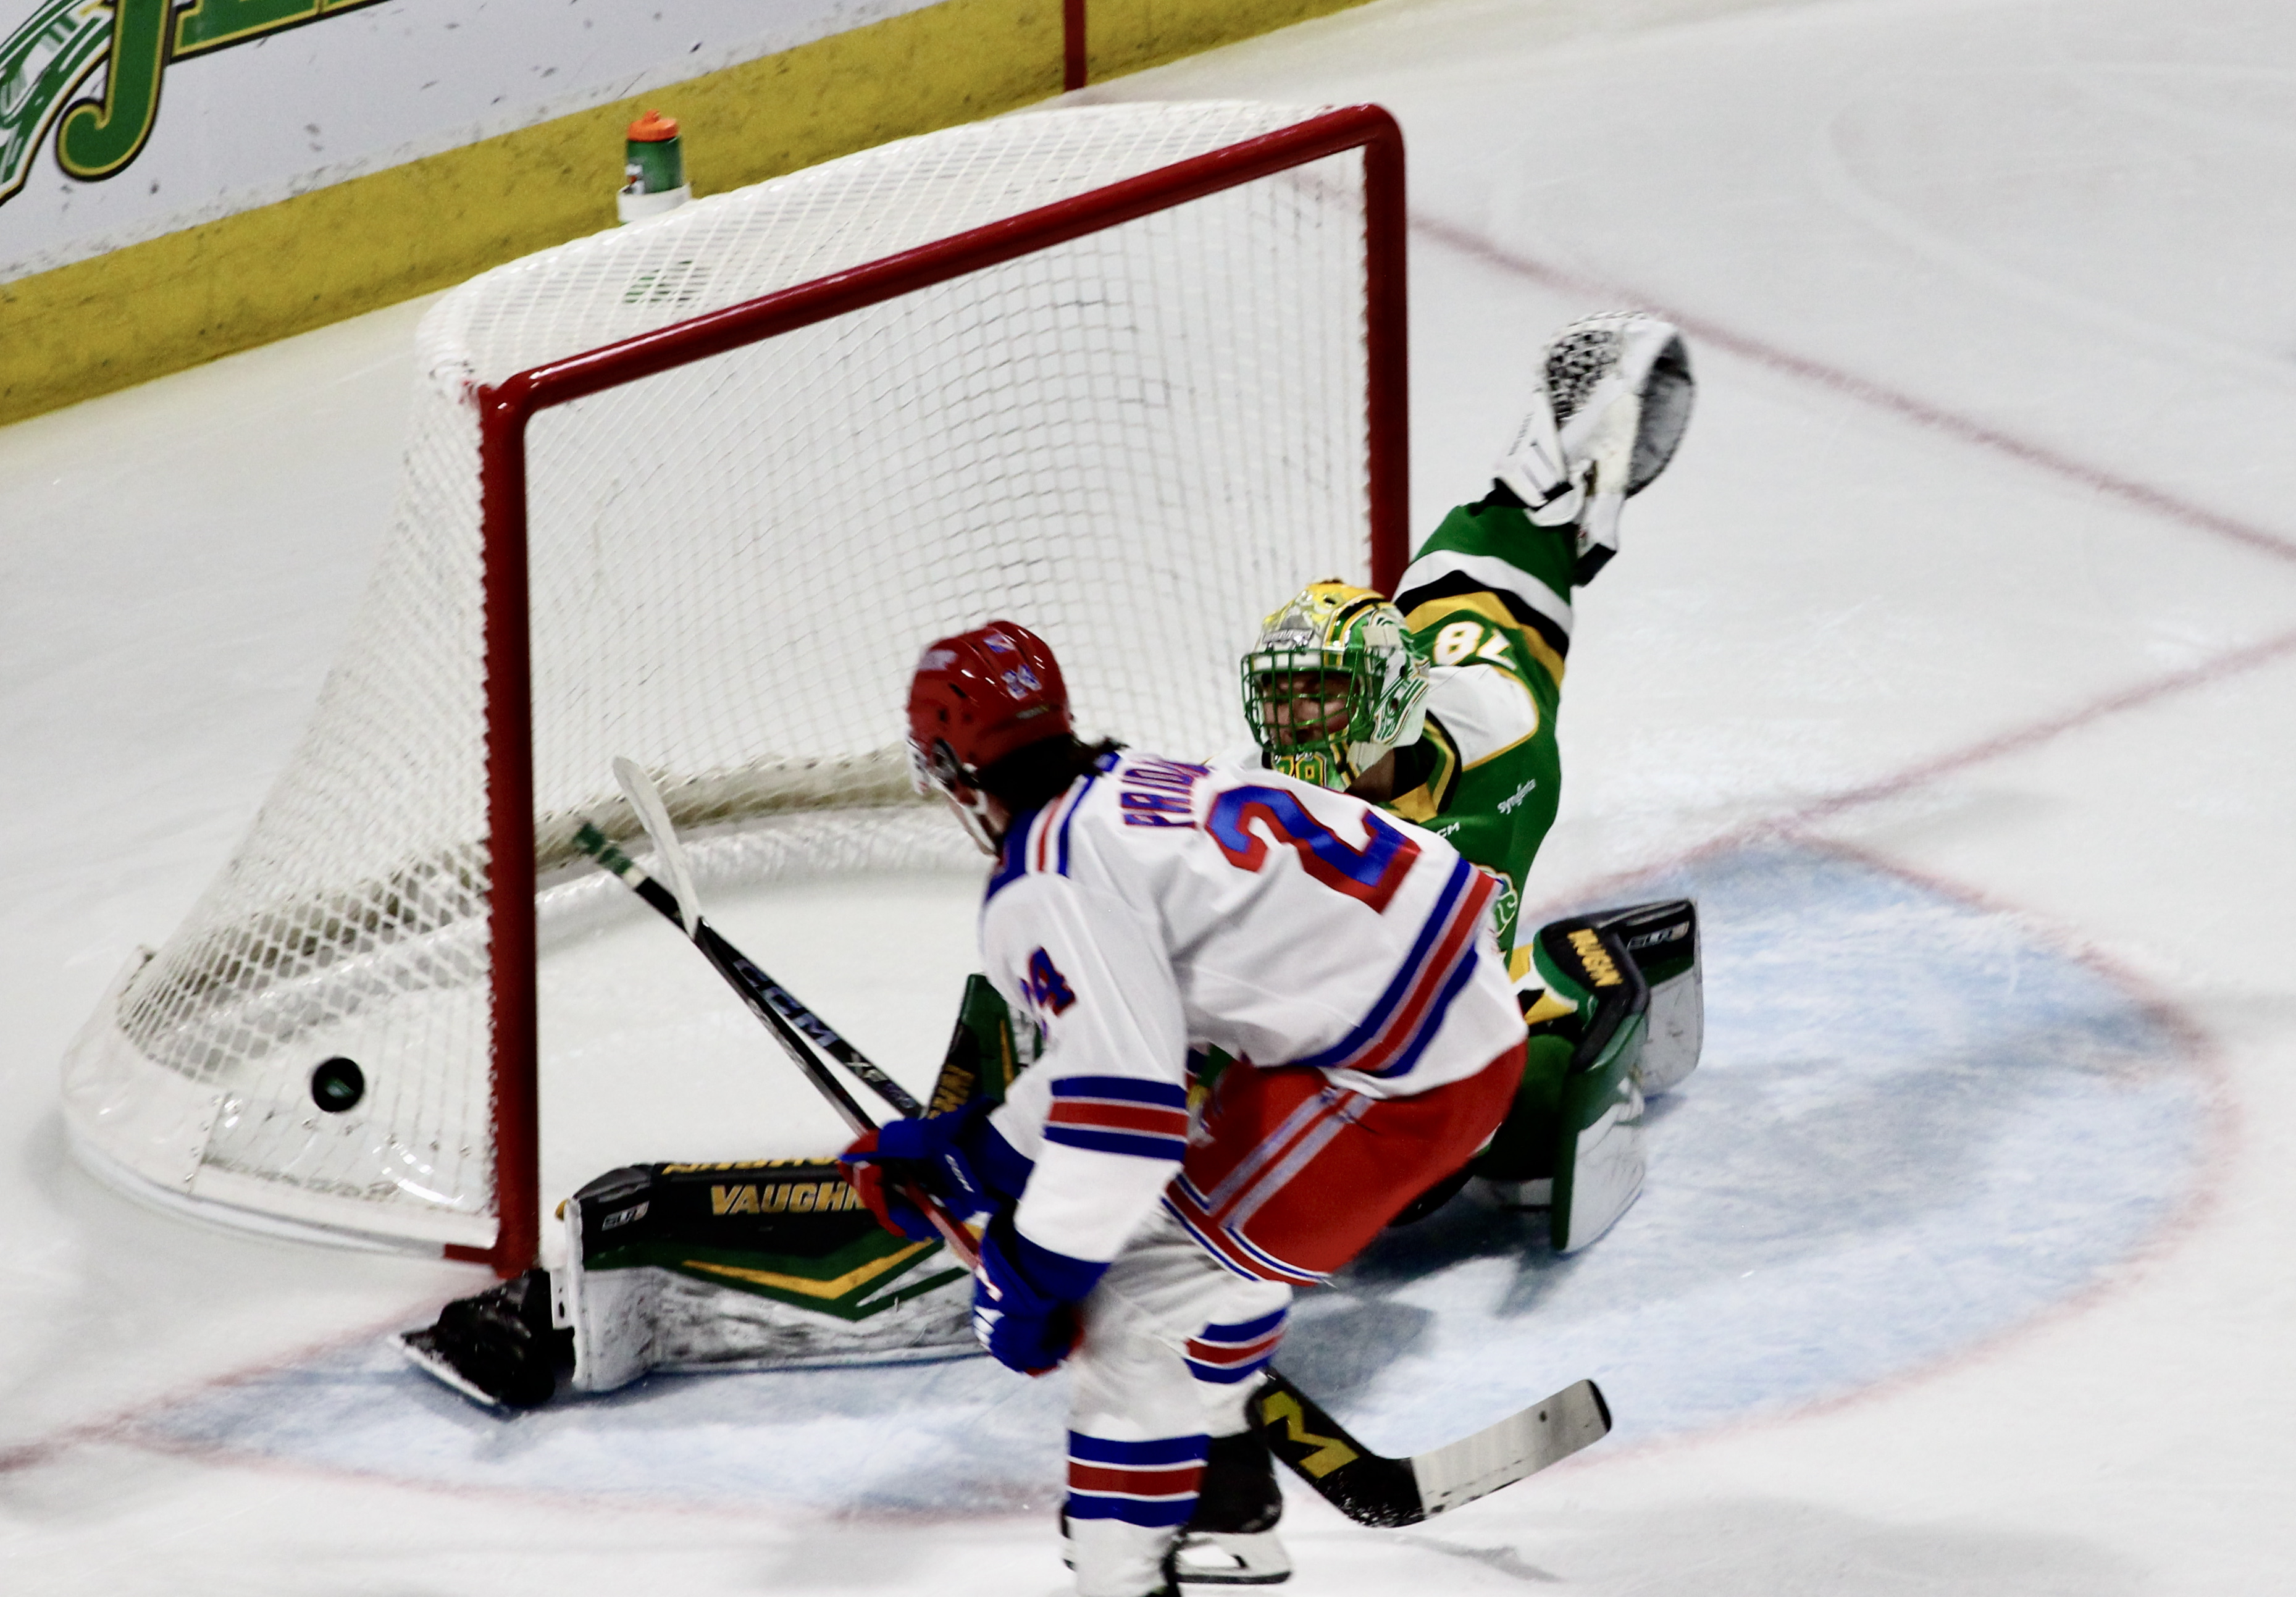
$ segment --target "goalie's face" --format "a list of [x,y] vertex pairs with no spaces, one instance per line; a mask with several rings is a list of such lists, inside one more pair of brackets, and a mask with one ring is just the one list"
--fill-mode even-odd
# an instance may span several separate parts
[[1245,667],[1245,710],[1252,733],[1268,768],[1318,786],[1343,791],[1359,773],[1354,755],[1363,737],[1364,704],[1357,673],[1343,659],[1334,660],[1318,651],[1262,650],[1247,658]]
[[1321,669],[1267,672],[1258,679],[1259,722],[1266,728],[1270,747],[1280,749],[1326,747],[1347,732],[1351,714],[1352,676],[1345,672]]

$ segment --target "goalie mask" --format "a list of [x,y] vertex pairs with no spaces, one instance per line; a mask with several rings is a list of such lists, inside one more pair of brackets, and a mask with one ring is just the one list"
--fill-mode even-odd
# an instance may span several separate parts
[[1241,664],[1246,717],[1267,767],[1317,786],[1344,791],[1393,749],[1419,741],[1431,681],[1428,665],[1410,643],[1402,616],[1393,604],[1374,592],[1332,580],[1312,584],[1264,620],[1261,634]]
[[1013,622],[993,621],[978,629],[935,641],[923,651],[911,684],[908,704],[909,741],[913,776],[920,791],[939,793],[948,801],[976,843],[993,856],[999,835],[989,816],[980,774],[1029,744],[1072,732],[1064,682],[1058,662],[1042,638]]

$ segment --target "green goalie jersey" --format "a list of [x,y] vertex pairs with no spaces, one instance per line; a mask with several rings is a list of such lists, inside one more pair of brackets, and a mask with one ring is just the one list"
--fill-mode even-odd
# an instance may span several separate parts
[[1499,934],[1519,979],[1527,972],[1529,947],[1515,948],[1515,921],[1529,868],[1556,815],[1561,782],[1555,722],[1572,622],[1570,573],[1576,548],[1573,528],[1538,527],[1520,509],[1487,501],[1455,509],[1418,552],[1401,582],[1395,603],[1433,667],[1425,734],[1418,743],[1398,750],[1395,798],[1383,807],[1445,837],[1472,862],[1504,874],[1509,888],[1499,908]]

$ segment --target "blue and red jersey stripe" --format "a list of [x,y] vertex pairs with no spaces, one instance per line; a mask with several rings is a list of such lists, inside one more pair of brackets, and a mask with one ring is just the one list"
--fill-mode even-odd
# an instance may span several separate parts
[[1067,1514],[1072,1519],[1105,1519],[1153,1528],[1184,1525],[1192,1514],[1201,1486],[1208,1451],[1208,1438],[1202,1434],[1137,1441],[1117,1441],[1070,1430],[1069,1439]]
[[1086,1150],[1176,1162],[1185,1154],[1189,1127],[1185,1090],[1177,1084],[1114,1076],[1082,1076],[1061,1078],[1052,1084],[1052,1103],[1043,1133],[1048,1142]]
[[1371,1010],[1357,1026],[1329,1048],[1287,1063],[1327,1070],[1349,1069],[1388,1079],[1407,1073],[1439,1030],[1451,1002],[1471,978],[1475,940],[1496,886],[1494,879],[1459,857],[1405,961]]

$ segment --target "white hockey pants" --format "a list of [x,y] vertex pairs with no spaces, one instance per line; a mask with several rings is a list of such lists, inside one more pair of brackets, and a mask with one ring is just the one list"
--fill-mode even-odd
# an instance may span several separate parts
[[1242,1278],[1219,1264],[1161,1208],[1115,1259],[1082,1307],[1082,1344],[1067,1364],[1072,1380],[1067,1513],[1078,1597],[1140,1597],[1160,1589],[1162,1560],[1193,1508],[1209,1438],[1246,1429],[1245,1405],[1280,1337],[1292,1290],[1283,1283]]

